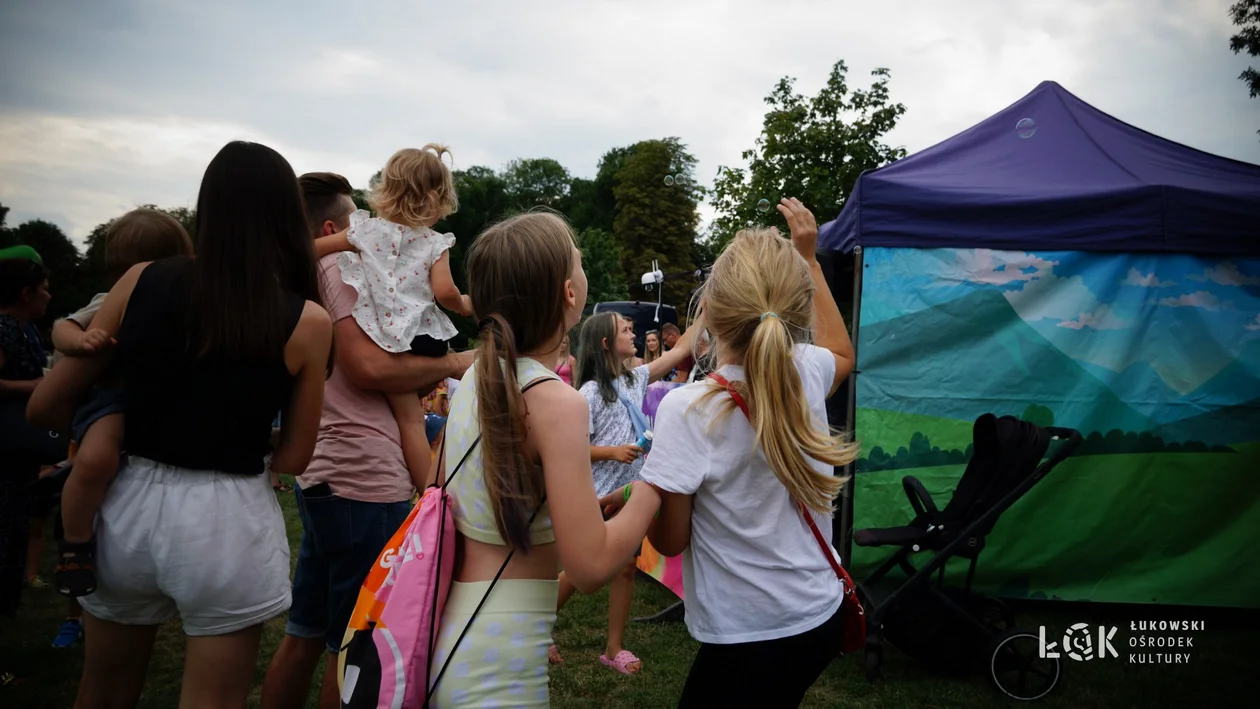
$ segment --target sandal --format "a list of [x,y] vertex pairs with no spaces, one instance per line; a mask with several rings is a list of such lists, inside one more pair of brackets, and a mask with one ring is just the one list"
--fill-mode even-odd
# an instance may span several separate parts
[[59,543],[59,559],[54,574],[57,589],[60,594],[73,598],[89,595],[96,591],[97,585],[94,563],[95,538],[87,542],[75,543],[63,541]]
[[557,645],[553,644],[548,648],[548,658],[550,664],[563,664],[563,659],[558,650]]
[[292,491],[292,487],[284,483],[278,483],[273,486],[273,490],[278,493],[286,493]]
[[[642,664],[640,659],[632,653],[623,649],[610,661],[605,654],[600,656],[601,663],[623,674],[630,675],[637,674],[642,668]],[[631,670],[628,666],[635,663],[639,663],[639,669]]]

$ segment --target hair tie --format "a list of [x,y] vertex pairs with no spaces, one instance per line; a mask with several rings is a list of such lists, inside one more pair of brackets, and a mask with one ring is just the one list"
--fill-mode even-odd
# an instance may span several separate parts
[[780,317],[776,312],[771,311],[767,311],[760,316],[759,323],[765,320],[769,317],[773,317],[777,319]]
[[478,325],[479,330],[483,330],[496,324],[496,320],[492,317],[488,317],[481,320]]

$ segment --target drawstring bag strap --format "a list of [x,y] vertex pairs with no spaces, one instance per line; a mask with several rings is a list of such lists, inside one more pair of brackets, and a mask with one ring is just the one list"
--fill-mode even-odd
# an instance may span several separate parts
[[[492,580],[489,587],[456,640],[450,653],[442,665],[427,691],[425,704],[427,708],[440,681],[464,638],[514,556],[516,551],[514,547],[505,558]],[[558,377],[543,377],[529,383],[522,390],[522,394],[534,387],[548,381],[560,381]],[[531,528],[537,516],[546,502],[546,495],[544,491],[538,507],[531,516],[527,525],[527,530]],[[451,477],[458,471],[481,439],[479,434],[468,452],[461,459]],[[443,449],[446,442],[444,436]],[[437,625],[431,625],[432,629]],[[446,485],[450,482],[448,478]]]

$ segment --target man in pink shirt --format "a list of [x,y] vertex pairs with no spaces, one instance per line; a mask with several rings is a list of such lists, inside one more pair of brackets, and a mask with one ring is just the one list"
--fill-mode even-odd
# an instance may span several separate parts
[[[334,321],[335,365],[326,385],[321,423],[313,459],[294,490],[304,529],[293,584],[293,600],[284,638],[272,660],[263,686],[262,703],[266,709],[304,708],[314,671],[323,652],[329,652],[320,695],[320,709],[340,707],[336,677],[337,654],[359,590],[380,551],[409,514],[414,490],[403,456],[398,427],[383,392],[429,391],[447,377],[460,378],[472,362],[473,353],[451,353],[442,359],[389,353],[377,346],[350,316],[357,296],[353,288],[343,283],[335,253],[319,261],[325,306]],[[347,229],[354,206],[351,187],[344,177],[331,173],[309,173],[300,178],[313,239]]]

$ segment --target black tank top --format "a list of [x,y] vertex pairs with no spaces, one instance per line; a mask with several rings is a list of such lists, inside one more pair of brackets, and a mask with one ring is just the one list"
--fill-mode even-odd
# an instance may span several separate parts
[[[127,306],[118,337],[118,367],[122,375],[126,397],[125,452],[183,468],[239,474],[258,474],[264,472],[264,458],[270,451],[269,437],[275,414],[288,404],[294,379],[285,366],[283,346],[266,359],[228,359],[221,357],[197,357],[190,353],[187,318],[193,262],[191,258],[181,257],[154,262],[141,273]],[[296,295],[286,294],[286,333],[291,336],[306,302]]]

